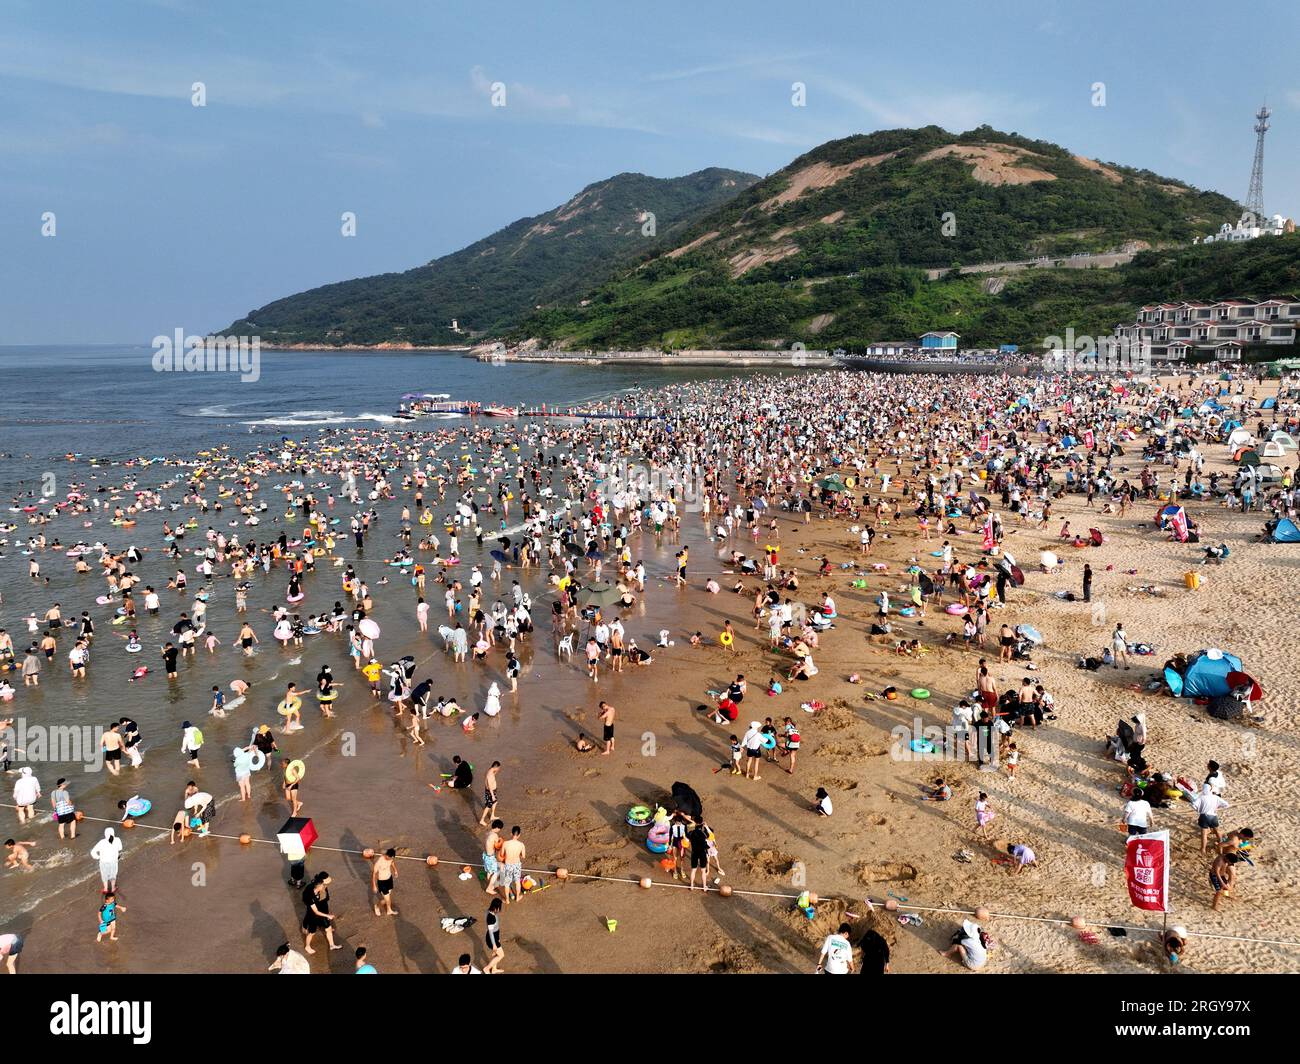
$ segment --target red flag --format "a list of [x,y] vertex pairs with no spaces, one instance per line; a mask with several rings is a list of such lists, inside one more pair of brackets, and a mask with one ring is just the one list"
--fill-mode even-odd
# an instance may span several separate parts
[[983,529],[983,550],[991,550],[995,544],[994,531],[994,524],[992,515],[989,515],[986,519]]
[[1095,437],[1093,431],[1090,429],[1085,431],[1084,436],[1084,440],[1087,447],[1090,450],[1095,448]]
[[1067,400],[1063,405],[1062,409],[1064,414],[1067,416],[1072,416],[1073,412],[1073,404],[1072,400]]
[[979,450],[982,452],[987,452],[990,448],[991,439],[990,438],[990,433],[986,432],[980,436],[979,445]]
[[1169,880],[1170,846],[1168,830],[1128,837],[1125,864],[1125,876],[1131,902],[1136,908],[1157,912],[1169,912]]

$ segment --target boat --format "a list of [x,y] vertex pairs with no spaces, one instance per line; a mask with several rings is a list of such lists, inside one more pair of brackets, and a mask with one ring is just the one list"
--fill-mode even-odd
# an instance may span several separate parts
[[481,411],[485,416],[498,417],[513,418],[518,416],[519,412],[518,407],[494,406],[484,406]]

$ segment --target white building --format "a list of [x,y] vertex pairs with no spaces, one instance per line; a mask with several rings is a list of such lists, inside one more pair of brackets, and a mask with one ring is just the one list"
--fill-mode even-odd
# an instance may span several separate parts
[[1252,347],[1295,344],[1300,323],[1300,296],[1277,296],[1266,300],[1232,299],[1207,302],[1189,301],[1148,305],[1141,308],[1134,324],[1116,326],[1115,337],[1123,343],[1149,345],[1152,360],[1166,362],[1179,361],[1194,353],[1211,353],[1220,361],[1238,359],[1243,349]]
[[1294,221],[1277,214],[1269,218],[1260,218],[1247,210],[1233,227],[1225,222],[1217,232],[1206,236],[1198,242],[1206,243],[1217,242],[1241,242],[1264,236],[1278,236],[1296,231]]

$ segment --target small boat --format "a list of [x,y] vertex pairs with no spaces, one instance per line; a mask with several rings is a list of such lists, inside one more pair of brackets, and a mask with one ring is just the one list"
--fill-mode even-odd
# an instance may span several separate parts
[[486,416],[512,418],[517,417],[519,413],[518,408],[501,406],[486,406],[482,408],[482,413]]

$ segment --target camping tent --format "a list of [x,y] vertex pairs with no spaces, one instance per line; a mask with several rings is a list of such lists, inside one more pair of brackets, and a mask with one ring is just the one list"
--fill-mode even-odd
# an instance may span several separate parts
[[1278,521],[1271,534],[1272,542],[1289,543],[1300,543],[1300,529],[1295,522],[1288,518],[1283,518]]
[[1276,397],[1268,397],[1263,400],[1260,405],[1260,409],[1268,410],[1276,408]]
[[1231,687],[1228,681],[1229,672],[1242,672],[1240,659],[1221,650],[1211,649],[1200,653],[1180,675],[1172,665],[1166,666],[1164,676],[1172,694],[1176,697],[1196,698],[1201,697],[1210,698],[1230,693]]
[[1248,446],[1252,445],[1256,442],[1253,436],[1248,430],[1243,427],[1239,427],[1231,431],[1226,441],[1228,446],[1235,449],[1241,446]]
[[1269,442],[1276,443],[1285,451],[1296,451],[1298,447],[1296,440],[1288,433],[1281,431],[1274,431],[1269,438]]
[[1258,452],[1249,448],[1242,448],[1237,453],[1233,460],[1242,465],[1251,466],[1259,465],[1261,460]]
[[1263,445],[1261,456],[1264,458],[1281,458],[1285,457],[1285,452],[1282,446],[1278,443],[1274,441],[1269,441]]

